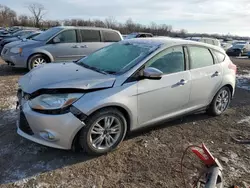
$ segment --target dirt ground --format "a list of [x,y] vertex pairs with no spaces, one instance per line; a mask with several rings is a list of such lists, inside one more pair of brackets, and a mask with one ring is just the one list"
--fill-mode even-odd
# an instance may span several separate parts
[[[226,187],[236,184],[241,187],[249,188],[250,184],[250,145],[234,143],[231,138],[232,135],[243,138],[250,138],[250,60],[246,59],[233,59],[234,63],[238,65],[238,78],[236,94],[230,108],[221,117],[211,117],[202,113],[189,116],[151,128],[131,134],[123,141],[118,149],[113,152],[103,156],[95,158],[86,156],[82,153],[74,153],[70,151],[64,151],[50,148],[39,145],[17,136],[15,122],[18,116],[15,108],[17,81],[20,76],[26,73],[26,70],[15,69],[7,66],[1,60],[0,65],[0,187],[35,187],[39,188],[46,187],[82,187],[91,188],[114,187],[138,188],[149,187],[167,187],[171,188],[184,187],[180,171],[180,162],[183,151],[188,145],[195,144],[200,145],[203,141],[214,155],[219,158],[223,166]],[[202,168],[201,162],[189,152],[184,161],[184,175],[188,187],[197,177]]]

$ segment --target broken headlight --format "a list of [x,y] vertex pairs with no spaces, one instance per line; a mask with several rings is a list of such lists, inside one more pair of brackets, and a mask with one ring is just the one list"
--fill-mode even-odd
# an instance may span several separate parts
[[32,109],[37,110],[53,110],[62,109],[69,106],[81,97],[83,94],[76,93],[73,93],[69,94],[43,94],[29,101],[29,104]]

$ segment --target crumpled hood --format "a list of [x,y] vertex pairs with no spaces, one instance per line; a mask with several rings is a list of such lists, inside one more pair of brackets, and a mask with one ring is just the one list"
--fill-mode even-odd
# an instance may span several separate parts
[[20,78],[19,84],[23,91],[31,94],[36,91],[42,89],[81,89],[85,90],[94,89],[98,89],[112,87],[115,81],[115,76],[102,74],[92,70],[85,68],[74,63],[51,63],[45,65],[39,66]]

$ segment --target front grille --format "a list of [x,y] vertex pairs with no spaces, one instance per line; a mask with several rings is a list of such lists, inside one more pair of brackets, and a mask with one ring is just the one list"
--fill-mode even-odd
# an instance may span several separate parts
[[19,122],[20,120],[19,124],[19,128],[24,132],[30,135],[33,135],[34,134],[30,127],[26,118],[23,112],[21,110],[20,112],[20,118]]

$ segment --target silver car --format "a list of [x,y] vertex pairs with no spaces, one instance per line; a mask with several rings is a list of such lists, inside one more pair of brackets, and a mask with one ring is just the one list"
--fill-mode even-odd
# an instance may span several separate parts
[[92,53],[97,50],[113,43],[113,42],[117,42],[123,39],[119,31],[104,28],[92,27],[78,27],[60,26],[51,28],[37,36],[23,43],[20,43],[13,47],[6,45],[3,49],[1,55],[2,58],[5,62],[14,67],[27,68],[30,70],[39,65],[48,63],[52,62],[71,61],[77,60]]
[[212,115],[220,115],[227,109],[235,90],[236,67],[221,48],[207,44],[185,40],[158,38],[134,39],[122,41],[101,49],[90,55],[74,63],[68,63],[48,64],[37,67],[20,79],[18,93],[20,104],[20,117],[18,123],[18,134],[32,141],[51,147],[63,149],[70,149],[79,146],[90,154],[99,155],[113,150],[124,138],[127,132],[135,130],[180,116],[200,110],[205,110]]

